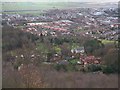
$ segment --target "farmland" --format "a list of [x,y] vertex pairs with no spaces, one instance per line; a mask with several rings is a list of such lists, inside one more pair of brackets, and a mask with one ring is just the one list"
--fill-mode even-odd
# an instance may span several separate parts
[[112,5],[110,4],[109,6],[100,4],[87,3],[83,3],[69,2],[58,2],[60,3],[56,2],[52,3],[48,2],[40,2],[34,3],[36,2],[32,3],[34,2],[3,2],[2,5],[2,11],[12,14],[10,13],[14,14],[13,13],[25,14],[27,13],[31,14],[32,13],[37,14],[42,12],[42,10],[55,9],[66,9],[70,8],[68,9],[73,8],[88,8],[86,7],[90,8],[88,7],[92,8],[93,7],[97,8],[102,7],[109,7]]
[[[66,3],[62,4],[63,3],[57,4],[59,3],[24,3],[20,2],[22,3],[5,3],[1,4],[3,5],[3,10],[9,10],[7,11],[11,10],[9,11],[16,10],[35,10],[48,9],[52,8],[56,6],[59,8],[59,7],[63,8],[62,7],[66,6]],[[15,9],[15,7],[16,7],[16,8]]]

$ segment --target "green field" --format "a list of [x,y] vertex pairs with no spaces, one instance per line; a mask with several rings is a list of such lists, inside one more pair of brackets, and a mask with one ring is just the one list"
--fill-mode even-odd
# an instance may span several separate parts
[[[115,41],[113,40],[106,40],[102,39],[104,40],[100,39],[98,40],[102,41],[103,44],[111,44],[115,43]],[[116,41],[117,44],[119,42],[117,41]]]
[[30,2],[15,2],[13,3],[2,3],[2,10],[4,11],[8,11],[17,10],[15,11],[20,10],[42,10],[51,9],[58,8],[59,9],[66,8],[79,7],[80,3],[74,3],[68,2],[70,3],[64,2],[58,2],[60,3],[56,2],[52,3],[48,2],[40,2],[36,3]]
[[[79,8],[77,7],[81,8],[92,7],[97,7],[95,8],[100,7],[104,7],[107,5],[97,4],[99,3],[95,4],[87,3],[82,3],[78,2],[80,3],[76,2],[51,2],[53,3],[49,2],[3,2],[2,5],[2,11],[9,11],[6,13],[16,13],[16,12],[21,14],[28,13],[33,13],[31,14],[36,13],[41,13],[41,10],[56,9],[54,8],[58,9],[62,9],[73,8]],[[39,10],[37,11],[29,11],[31,10]],[[26,11],[21,11],[23,10],[28,10]]]
[[21,2],[17,3],[3,3],[2,5],[3,11],[8,10],[6,11],[13,10],[40,10],[47,9],[56,8],[54,7],[58,8],[62,8],[66,6],[68,4],[66,3],[39,3],[25,2]]
[[71,3],[56,3],[58,2],[54,3],[56,2],[52,3],[49,3],[45,2],[47,3],[43,2],[36,3],[28,2],[16,2],[14,3],[2,3],[2,11],[5,11],[5,13],[10,13],[11,14],[15,13],[24,14],[28,13],[37,14],[42,12],[42,10],[55,9],[55,8],[58,9],[68,8],[72,6],[72,7],[75,6],[76,8],[76,6],[72,4],[71,6]]

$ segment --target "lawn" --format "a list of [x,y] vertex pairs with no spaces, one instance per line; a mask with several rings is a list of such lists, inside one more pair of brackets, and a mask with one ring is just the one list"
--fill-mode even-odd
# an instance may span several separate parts
[[[104,40],[100,39],[98,40],[102,41],[103,44],[112,44],[116,41],[112,40]],[[115,42],[118,43],[118,41]]]

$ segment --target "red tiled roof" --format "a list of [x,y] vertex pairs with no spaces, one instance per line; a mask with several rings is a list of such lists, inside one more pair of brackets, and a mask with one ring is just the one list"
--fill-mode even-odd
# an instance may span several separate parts
[[101,58],[97,58],[94,56],[88,56],[83,59],[82,60],[85,64],[85,62],[90,63],[97,63],[95,64],[100,63],[99,59]]

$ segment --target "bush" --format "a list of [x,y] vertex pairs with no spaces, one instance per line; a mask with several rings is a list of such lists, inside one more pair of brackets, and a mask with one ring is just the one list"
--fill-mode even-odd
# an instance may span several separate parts
[[77,71],[77,67],[76,69],[75,65],[70,64],[66,66],[68,72],[69,71]]
[[101,66],[99,65],[95,65],[93,64],[88,66],[88,71],[95,72],[96,71],[100,71],[101,70]]
[[55,64],[54,67],[57,71],[60,71],[61,69],[66,70],[65,65],[61,64]]
[[84,43],[85,52],[88,54],[91,54],[96,50],[100,49],[104,47],[104,44],[100,41],[96,39],[92,39],[94,40],[89,40]]
[[63,70],[64,71],[77,71],[76,67],[74,65],[70,64],[66,65],[62,64],[55,64],[54,67],[57,71]]
[[76,65],[78,60],[74,59],[73,60],[69,60],[69,63],[73,65]]
[[104,61],[104,65],[105,65],[107,66],[103,67],[103,71],[107,73],[118,73],[119,72],[119,68],[120,62],[118,58],[119,54],[118,56],[118,50],[115,50],[115,48],[110,48],[112,49],[109,49],[108,53],[104,55],[103,59]]
[[110,66],[105,66],[103,67],[102,68],[102,72],[107,74],[114,73],[114,69]]

